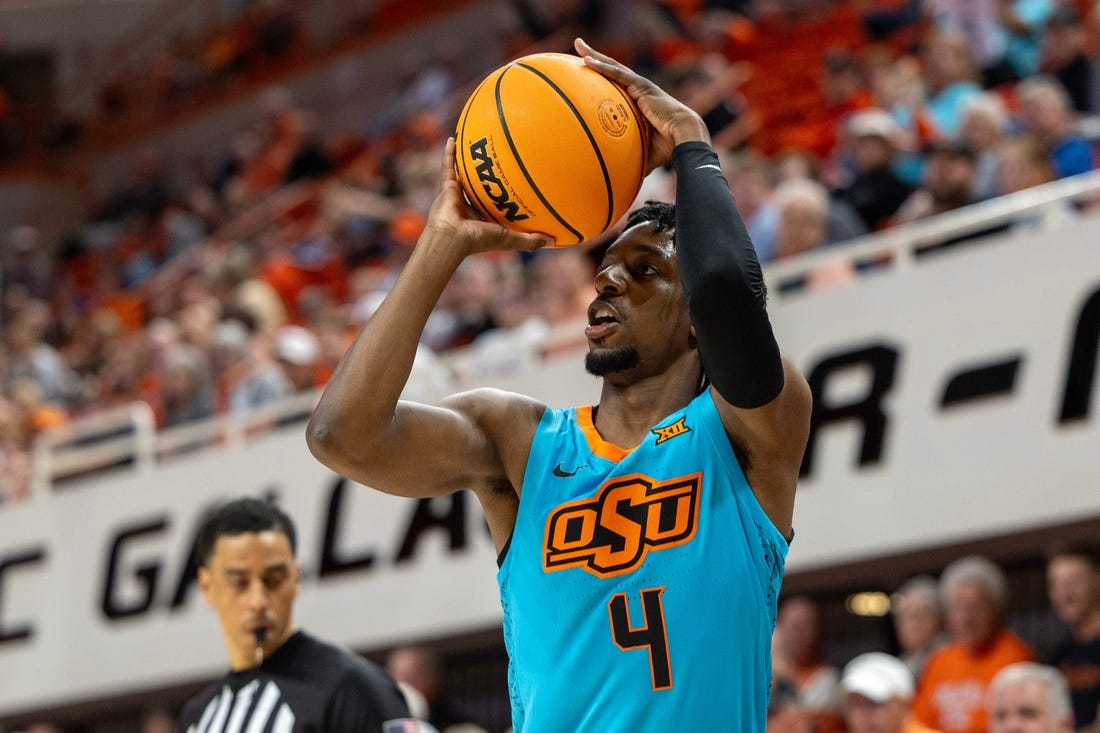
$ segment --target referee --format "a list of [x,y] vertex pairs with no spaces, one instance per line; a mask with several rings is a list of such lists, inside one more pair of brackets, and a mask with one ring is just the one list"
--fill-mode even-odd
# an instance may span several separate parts
[[296,532],[291,518],[273,504],[254,498],[241,498],[221,506],[209,515],[198,533],[195,550],[199,566],[198,579],[205,598],[218,614],[229,659],[230,671],[185,704],[178,720],[179,733],[380,733],[385,721],[410,717],[407,705],[393,680],[377,666],[350,651],[318,639],[295,627],[292,608],[300,587],[300,570],[295,558]]

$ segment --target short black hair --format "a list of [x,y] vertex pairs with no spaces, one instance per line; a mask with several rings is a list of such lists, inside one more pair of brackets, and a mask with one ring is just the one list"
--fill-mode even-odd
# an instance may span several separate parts
[[206,567],[213,553],[218,538],[273,530],[287,535],[292,554],[296,554],[296,530],[293,522],[288,515],[272,502],[254,497],[244,497],[221,504],[208,513],[196,537],[194,552],[197,563],[200,567]]
[[675,231],[676,227],[675,212],[675,205],[667,202],[651,200],[629,213],[625,227],[629,228],[641,223],[646,222],[653,224],[656,230],[660,232],[668,232],[673,245],[675,245]]
[[1056,558],[1065,557],[1075,557],[1084,559],[1094,568],[1100,570],[1100,547],[1094,544],[1085,542],[1064,540],[1057,540],[1047,548],[1046,559],[1048,563]]

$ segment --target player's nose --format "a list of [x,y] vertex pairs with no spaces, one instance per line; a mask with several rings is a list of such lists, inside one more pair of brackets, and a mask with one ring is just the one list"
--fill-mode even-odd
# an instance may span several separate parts
[[598,271],[594,283],[596,292],[601,295],[615,295],[620,294],[624,291],[625,285],[625,280],[622,266],[617,264],[613,264],[602,268]]

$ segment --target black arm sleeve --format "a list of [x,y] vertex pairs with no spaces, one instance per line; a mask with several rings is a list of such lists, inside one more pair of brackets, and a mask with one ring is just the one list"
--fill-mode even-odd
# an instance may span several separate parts
[[757,256],[719,165],[718,157],[709,144],[689,141],[674,148],[672,161],[676,174],[676,243],[680,272],[698,342],[703,367],[709,381],[726,401],[739,408],[761,407],[777,397],[784,385],[784,372],[778,348],[766,310],[766,290]]

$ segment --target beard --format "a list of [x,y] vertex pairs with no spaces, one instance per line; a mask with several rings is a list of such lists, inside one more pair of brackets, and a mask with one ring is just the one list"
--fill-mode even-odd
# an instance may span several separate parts
[[585,359],[585,368],[588,373],[598,377],[602,377],[608,374],[625,371],[637,367],[641,361],[639,352],[634,347],[622,347],[618,348],[603,349],[587,352]]

